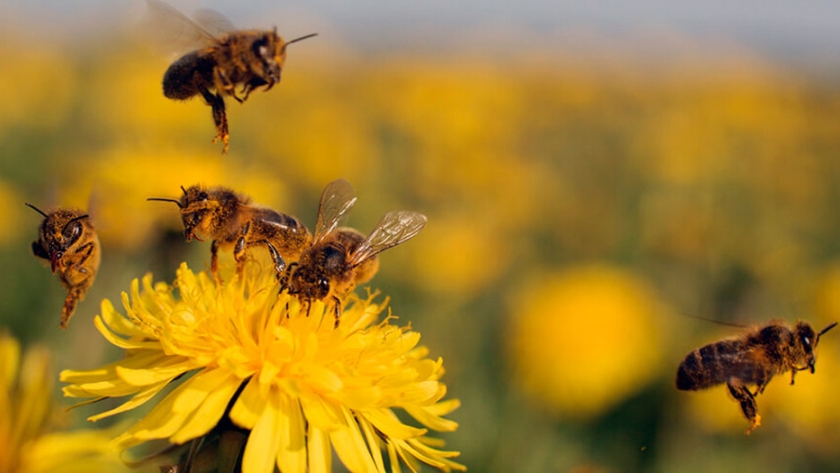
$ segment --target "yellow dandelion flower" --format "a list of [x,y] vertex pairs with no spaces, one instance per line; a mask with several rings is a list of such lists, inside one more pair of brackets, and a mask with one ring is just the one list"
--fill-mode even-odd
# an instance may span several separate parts
[[118,452],[109,445],[108,434],[100,431],[52,432],[56,418],[56,406],[51,396],[53,386],[48,353],[44,348],[31,349],[22,356],[20,346],[16,340],[7,334],[0,332],[0,447],[0,472],[9,473],[24,472],[28,473],[55,472],[127,471],[118,458]]
[[[102,315],[95,318],[95,325],[106,339],[127,351],[124,359],[91,371],[63,371],[60,379],[71,384],[63,389],[66,396],[91,398],[133,396],[126,403],[88,419],[93,421],[131,410],[147,402],[173,381],[188,373],[191,377],[169,392],[145,416],[113,441],[122,450],[159,438],[179,445],[204,436],[220,423],[229,421],[249,433],[240,459],[243,473],[282,471],[330,471],[332,449],[350,471],[399,471],[401,462],[416,471],[419,461],[445,471],[466,469],[450,459],[459,453],[441,450],[441,441],[427,437],[428,430],[453,431],[458,424],[442,417],[460,406],[457,400],[442,401],[447,389],[439,380],[443,373],[442,359],[427,359],[427,348],[418,345],[420,333],[391,324],[392,316],[380,317],[386,303],[350,296],[342,311],[340,326],[334,327],[332,309],[317,301],[307,308],[278,288],[273,270],[248,266],[244,276],[219,284],[204,272],[196,274],[182,263],[173,286],[153,282],[151,274],[132,282],[131,295],[122,294],[126,315],[119,314],[108,300],[102,302]],[[398,408],[424,427],[407,426],[397,415]]]

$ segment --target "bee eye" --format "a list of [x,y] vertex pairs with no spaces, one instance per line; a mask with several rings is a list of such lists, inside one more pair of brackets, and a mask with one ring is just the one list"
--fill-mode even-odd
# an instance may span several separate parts
[[207,193],[203,191],[201,192],[200,192],[198,196],[198,200],[203,201],[209,200],[208,199],[209,197]]
[[81,225],[77,222],[73,222],[66,226],[62,232],[64,237],[69,240],[72,241],[76,239],[80,236],[82,230]]
[[264,57],[268,54],[268,41],[266,37],[261,37],[260,39],[253,42],[252,45],[252,49],[255,55],[259,56]]
[[323,279],[319,279],[318,284],[319,288],[325,291],[326,292],[328,292],[330,287],[329,280],[327,279],[321,278]]
[[803,337],[803,344],[807,346],[809,346],[811,345],[810,338],[808,337]]

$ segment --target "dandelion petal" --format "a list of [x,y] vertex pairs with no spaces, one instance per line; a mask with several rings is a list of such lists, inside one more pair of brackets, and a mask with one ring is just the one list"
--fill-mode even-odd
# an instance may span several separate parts
[[224,375],[215,387],[208,387],[209,393],[200,406],[192,415],[188,422],[171,438],[172,443],[180,444],[192,439],[197,438],[207,433],[218,423],[231,399],[240,385],[238,378],[231,375],[222,373]]
[[280,429],[280,406],[275,394],[269,401],[256,422],[251,432],[243,455],[242,468],[242,473],[269,473],[273,471],[281,438],[284,433]]

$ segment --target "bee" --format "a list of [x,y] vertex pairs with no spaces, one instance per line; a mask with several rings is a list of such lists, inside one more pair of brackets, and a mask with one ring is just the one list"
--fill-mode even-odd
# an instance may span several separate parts
[[63,285],[68,291],[62,311],[60,327],[66,329],[78,302],[82,300],[93,283],[100,264],[101,254],[99,240],[89,215],[80,210],[60,208],[49,213],[45,213],[30,203],[25,204],[42,215],[44,219],[39,227],[39,240],[32,242],[32,250],[35,256],[49,261],[53,273],[57,273]]
[[330,300],[334,305],[337,327],[339,322],[341,300],[357,285],[371,280],[379,268],[378,253],[400,244],[416,236],[428,221],[424,215],[411,211],[391,211],[384,215],[367,237],[352,228],[337,228],[339,221],[356,202],[352,186],[343,178],[327,184],[320,201],[315,233],[312,244],[302,252],[297,262],[289,264],[281,280],[281,286],[288,290],[288,294],[297,295],[307,304],[314,300]]
[[197,184],[187,188],[181,187],[183,194],[179,200],[166,198],[148,198],[149,201],[173,202],[179,207],[184,227],[184,234],[188,242],[194,239],[200,241],[206,238],[212,239],[211,250],[211,272],[218,280],[218,252],[220,248],[233,248],[233,253],[237,266],[237,271],[240,275],[244,267],[246,253],[251,247],[265,246],[272,257],[275,270],[279,276],[286,267],[286,262],[295,260],[311,242],[311,234],[305,225],[293,216],[277,212],[272,209],[251,204],[250,199],[224,187],[214,187],[206,188]]
[[[676,384],[678,390],[699,390],[725,383],[729,392],[739,404],[744,415],[751,424],[745,433],[750,434],[760,423],[755,396],[763,392],[773,377],[791,371],[791,386],[797,371],[809,370],[814,374],[816,358],[815,350],[822,335],[836,326],[837,322],[831,323],[818,333],[806,322],[798,321],[792,329],[782,321],[772,321],[767,325],[753,328],[740,337],[711,343],[688,354],[678,368]],[[755,391],[750,391],[747,385],[756,385]]]
[[[229,133],[224,97],[229,95],[241,104],[247,99],[252,91],[263,86],[266,92],[281,80],[281,73],[286,56],[286,48],[291,44],[318,35],[313,33],[286,42],[275,30],[235,30],[228,20],[219,14],[208,10],[203,10],[204,26],[198,24],[160,0],[147,0],[151,14],[159,18],[161,24],[182,30],[180,35],[190,37],[203,46],[182,56],[169,66],[164,75],[162,83],[164,94],[167,98],[184,101],[200,94],[211,108],[216,131],[213,141],[222,140],[224,153],[228,151]],[[240,91],[235,90],[241,85]]]

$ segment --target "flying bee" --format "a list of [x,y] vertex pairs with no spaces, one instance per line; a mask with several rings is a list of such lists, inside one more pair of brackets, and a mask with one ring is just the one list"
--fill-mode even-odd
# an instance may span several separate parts
[[39,240],[32,242],[32,250],[35,256],[49,261],[53,273],[57,273],[63,285],[68,291],[62,311],[60,327],[66,329],[78,302],[84,299],[86,293],[93,283],[99,267],[101,257],[100,244],[89,215],[78,209],[66,209],[60,208],[49,213],[45,213],[33,205],[26,202],[26,205],[45,217],[39,228]]
[[[286,49],[290,44],[315,36],[316,32],[287,42],[277,33],[276,28],[272,30],[235,30],[230,22],[218,13],[202,9],[201,26],[160,0],[147,0],[150,12],[165,27],[180,31],[182,35],[203,46],[182,56],[169,66],[163,77],[163,92],[166,97],[175,100],[186,100],[200,94],[211,108],[216,128],[216,135],[213,142],[220,139],[223,144],[223,153],[227,152],[229,139],[228,122],[225,107],[224,96],[230,96],[242,104],[253,90],[264,86],[266,92],[281,80],[281,73],[286,57]],[[240,85],[240,91],[235,90]]]
[[[816,356],[815,351],[821,336],[836,326],[837,322],[831,323],[817,334],[807,322],[798,321],[792,329],[782,321],[772,321],[765,326],[753,328],[740,337],[711,343],[688,354],[678,368],[676,385],[679,390],[699,390],[725,383],[730,393],[740,405],[742,412],[750,423],[747,434],[760,425],[760,418],[755,397],[764,391],[773,376],[791,371],[791,386],[797,372],[805,370],[815,373]],[[755,391],[750,391],[747,385],[756,385]]]
[[233,253],[237,266],[237,271],[240,275],[244,267],[246,251],[253,247],[263,246],[267,248],[273,260],[275,270],[279,276],[286,266],[286,261],[295,260],[311,242],[311,235],[306,226],[293,216],[251,204],[250,199],[224,187],[215,187],[207,188],[197,185],[186,188],[181,187],[183,194],[179,200],[166,198],[150,198],[146,200],[155,201],[174,202],[179,207],[184,227],[184,234],[188,242],[194,239],[201,241],[205,238],[212,238],[211,251],[211,273],[217,277],[218,265],[218,252],[220,248],[233,248]]
[[427,222],[426,216],[410,211],[391,211],[384,215],[367,237],[352,228],[337,228],[339,221],[354,204],[356,200],[352,187],[346,180],[340,179],[327,184],[320,201],[315,233],[312,244],[302,252],[298,260],[288,266],[281,280],[281,284],[291,295],[297,295],[307,304],[314,300],[331,300],[334,304],[337,327],[339,322],[341,300],[357,285],[369,281],[375,275],[379,266],[378,253],[400,244],[417,235]]

